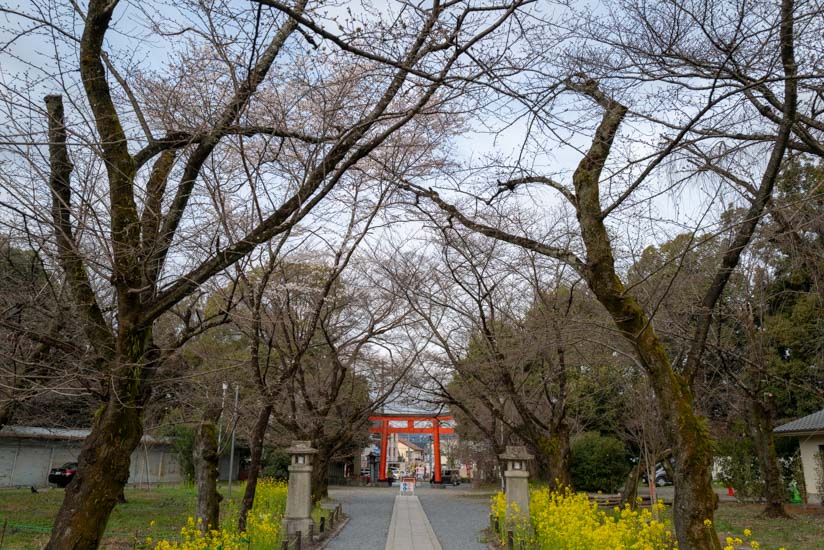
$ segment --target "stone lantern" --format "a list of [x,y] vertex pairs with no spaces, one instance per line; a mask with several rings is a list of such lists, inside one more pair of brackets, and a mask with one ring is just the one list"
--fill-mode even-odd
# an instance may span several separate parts
[[310,441],[293,441],[291,447],[287,449],[290,459],[287,501],[283,522],[287,535],[293,535],[300,532],[303,539],[308,541],[314,529],[314,523],[311,517],[312,506],[311,489],[311,475],[313,467],[312,463],[314,455],[319,452],[312,448]]
[[507,506],[507,521],[513,512],[512,507],[514,503],[517,507],[519,516],[526,520],[529,520],[529,492],[528,481],[529,475],[528,462],[534,458],[523,446],[507,446],[505,453],[499,456],[505,464],[504,476],[505,480],[505,491]]

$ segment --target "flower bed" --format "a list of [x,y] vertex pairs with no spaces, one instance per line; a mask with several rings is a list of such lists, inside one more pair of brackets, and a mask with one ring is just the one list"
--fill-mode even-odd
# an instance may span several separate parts
[[187,524],[181,528],[179,537],[167,537],[157,541],[150,536],[145,538],[145,548],[156,550],[269,550],[279,546],[281,534],[281,521],[285,510],[287,490],[287,483],[269,480],[260,480],[257,486],[254,505],[247,518],[247,532],[237,532],[238,511],[233,501],[229,508],[223,511],[221,519],[223,529],[202,531],[200,522],[191,517],[187,519]]
[[[530,522],[525,521],[516,508],[510,510],[510,520],[506,520],[507,510],[505,495],[500,492],[493,497],[491,503],[493,522],[496,537],[502,546],[506,546],[508,533],[511,532],[516,548],[548,550],[579,550],[595,548],[608,548],[612,550],[671,550],[679,548],[669,521],[662,518],[665,507],[661,502],[651,508],[632,510],[628,504],[622,508],[617,506],[608,511],[603,510],[584,493],[576,493],[568,489],[558,492],[543,488],[530,491]],[[759,543],[751,538],[753,533],[745,528],[743,537],[726,537],[723,546],[723,550],[760,549]],[[712,522],[706,519],[705,524],[708,530],[712,528]]]
[[505,543],[504,536],[507,530],[512,530],[516,543],[531,548],[546,550],[568,550],[588,548],[655,550],[669,550],[678,547],[668,522],[656,519],[663,506],[653,509],[632,510],[628,505],[623,508],[616,507],[610,512],[603,511],[583,493],[575,493],[568,489],[561,492],[552,492],[545,488],[530,491],[530,524],[517,517],[518,510],[512,510],[515,519],[506,524],[506,498],[501,492],[492,499],[493,516],[497,518],[500,540]]

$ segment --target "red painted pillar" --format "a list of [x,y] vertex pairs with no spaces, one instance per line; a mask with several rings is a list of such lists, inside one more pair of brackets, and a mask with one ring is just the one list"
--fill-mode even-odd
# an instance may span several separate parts
[[382,418],[381,423],[381,445],[380,454],[379,481],[387,481],[387,459],[388,437],[388,421]]
[[441,467],[440,444],[440,432],[439,419],[435,418],[433,421],[433,433],[434,467],[434,478],[436,483],[441,483]]

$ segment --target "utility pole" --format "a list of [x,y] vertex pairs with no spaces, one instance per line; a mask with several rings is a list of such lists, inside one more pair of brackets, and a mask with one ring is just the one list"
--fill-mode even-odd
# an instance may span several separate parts
[[[221,417],[225,416],[224,415],[226,395],[229,386],[227,382],[222,382],[222,392],[221,413]],[[218,424],[219,428],[218,439],[218,453],[220,453],[221,446],[222,432],[222,424],[219,417]]]
[[227,493],[229,498],[231,498],[232,490],[233,467],[235,447],[235,436],[237,420],[238,408],[239,385],[235,382],[235,396],[231,437],[230,459],[229,466],[228,486]]

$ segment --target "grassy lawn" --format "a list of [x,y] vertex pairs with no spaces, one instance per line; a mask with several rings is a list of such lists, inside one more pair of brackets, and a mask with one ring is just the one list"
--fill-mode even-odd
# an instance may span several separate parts
[[774,550],[783,547],[789,550],[824,550],[824,507],[810,507],[787,505],[787,510],[793,518],[788,520],[760,518],[763,506],[755,504],[722,503],[716,513],[716,526],[723,542],[726,536],[741,537],[745,528],[753,532],[752,538],[759,542],[761,549]]
[[[149,490],[127,488],[125,492],[127,502],[115,507],[108,524],[104,548],[119,549],[132,548],[135,537],[141,541],[147,536],[151,536],[156,540],[160,538],[175,537],[189,517],[195,514],[196,491],[193,486],[158,486]],[[4,521],[8,523],[0,550],[41,549],[48,537],[48,530],[63,498],[63,489],[42,489],[35,495],[27,489],[0,489],[0,530]],[[231,499],[227,498],[225,484],[221,489],[224,499],[221,504],[222,514],[238,507],[245,486],[233,484]]]

